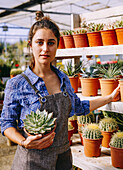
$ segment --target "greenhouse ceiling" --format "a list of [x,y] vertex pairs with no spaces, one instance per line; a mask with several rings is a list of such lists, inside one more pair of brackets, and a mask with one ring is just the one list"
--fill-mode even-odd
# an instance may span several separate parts
[[[71,27],[71,18],[70,13],[79,14],[96,11],[103,9],[120,6],[123,5],[123,0],[29,0],[0,0],[0,35],[4,36],[5,34],[7,38],[12,39],[11,35],[13,35],[13,40],[16,36],[14,35],[20,36],[27,38],[27,34],[28,30],[35,21],[35,12],[38,10],[42,10],[44,13],[44,15],[48,15],[57,23],[61,30],[70,29]],[[8,30],[6,33],[2,30],[4,25],[8,26]]]

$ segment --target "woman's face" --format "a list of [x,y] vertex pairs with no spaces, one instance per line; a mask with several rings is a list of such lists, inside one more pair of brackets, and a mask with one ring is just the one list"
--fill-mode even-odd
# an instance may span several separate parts
[[34,56],[35,60],[35,67],[36,65],[45,64],[50,64],[54,59],[56,54],[57,46],[57,39],[53,33],[50,29],[42,28],[44,29],[38,29],[34,35],[32,39],[32,45],[31,43],[32,52]]

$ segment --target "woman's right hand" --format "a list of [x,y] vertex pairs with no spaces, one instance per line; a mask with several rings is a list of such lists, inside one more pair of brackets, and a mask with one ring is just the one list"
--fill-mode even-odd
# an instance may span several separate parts
[[28,149],[40,149],[41,150],[46,148],[52,145],[54,140],[55,134],[55,132],[52,132],[51,134],[47,136],[42,138],[42,135],[41,134],[33,136],[28,136],[24,142],[23,141],[23,146]]

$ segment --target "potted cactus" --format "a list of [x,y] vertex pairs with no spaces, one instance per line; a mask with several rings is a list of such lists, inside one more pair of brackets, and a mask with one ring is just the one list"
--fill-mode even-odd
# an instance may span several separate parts
[[109,118],[104,118],[100,120],[99,125],[99,126],[101,130],[101,132],[103,136],[102,142],[102,146],[107,148],[111,147],[109,145],[111,138],[113,134],[114,133],[118,130],[118,126],[117,121],[113,118],[107,117]]
[[14,68],[10,70],[10,78],[12,78],[19,74],[21,74],[23,71],[19,68]]
[[118,132],[116,133],[112,136],[110,143],[111,153],[111,155],[112,165],[117,168],[123,169],[123,132]]
[[71,122],[69,120],[68,123],[68,138],[70,146],[72,145],[72,139],[71,139],[73,135],[74,131],[74,128]]
[[94,123],[90,123],[92,124],[88,124],[84,129],[83,134],[84,150],[85,156],[90,157],[99,157],[101,154],[101,150],[100,145],[101,147],[102,138],[101,131],[98,125]]
[[78,130],[77,117],[76,115],[71,116],[73,117],[69,117],[68,121],[69,119],[69,123],[70,121],[71,123],[74,128],[74,132],[72,133],[77,133]]
[[27,115],[26,114],[26,119],[23,120],[24,124],[24,129],[25,133],[29,136],[31,135],[42,134],[43,136],[47,136],[50,133],[55,130],[56,126],[56,118],[53,118],[53,112],[49,113],[45,110],[41,111],[38,109],[37,108],[36,112],[31,111],[31,113]]
[[75,46],[73,37],[72,33],[74,32],[71,30],[66,30],[61,33],[63,33],[63,37],[65,48],[75,48]]
[[119,20],[121,21],[117,20],[114,25],[115,27],[115,29],[117,37],[118,44],[123,44],[123,37],[122,39],[123,35],[123,20]]

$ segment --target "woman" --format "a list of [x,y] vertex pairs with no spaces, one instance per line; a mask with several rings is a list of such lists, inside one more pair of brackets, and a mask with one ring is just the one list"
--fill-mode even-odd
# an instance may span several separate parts
[[[40,18],[40,12],[37,12],[38,18],[37,16],[38,21],[34,23],[30,30],[29,35],[29,45],[31,49],[32,53],[32,60],[30,66],[26,70],[23,75],[19,75],[13,78],[8,81],[6,86],[4,104],[2,112],[2,123],[1,128],[2,134],[8,137],[12,141],[18,144],[18,145],[14,160],[12,167],[12,170],[33,170],[31,169],[40,170],[68,170],[72,169],[72,164],[71,153],[69,145],[68,136],[68,128],[67,130],[68,122],[68,117],[74,114],[79,115],[86,115],[91,111],[112,101],[114,97],[118,96],[119,92],[119,87],[110,95],[93,100],[89,101],[81,101],[74,92],[70,84],[69,78],[62,72],[57,69],[51,64],[55,57],[57,48],[58,47],[60,35],[58,26],[52,21],[47,17]],[[57,117],[57,124],[55,132],[43,138],[41,134],[27,137],[23,132],[21,134],[17,129],[17,120],[19,129],[23,129],[23,120],[26,114],[28,114],[32,111],[36,111],[38,109],[43,110],[45,109],[49,112],[53,112],[55,117]]]

